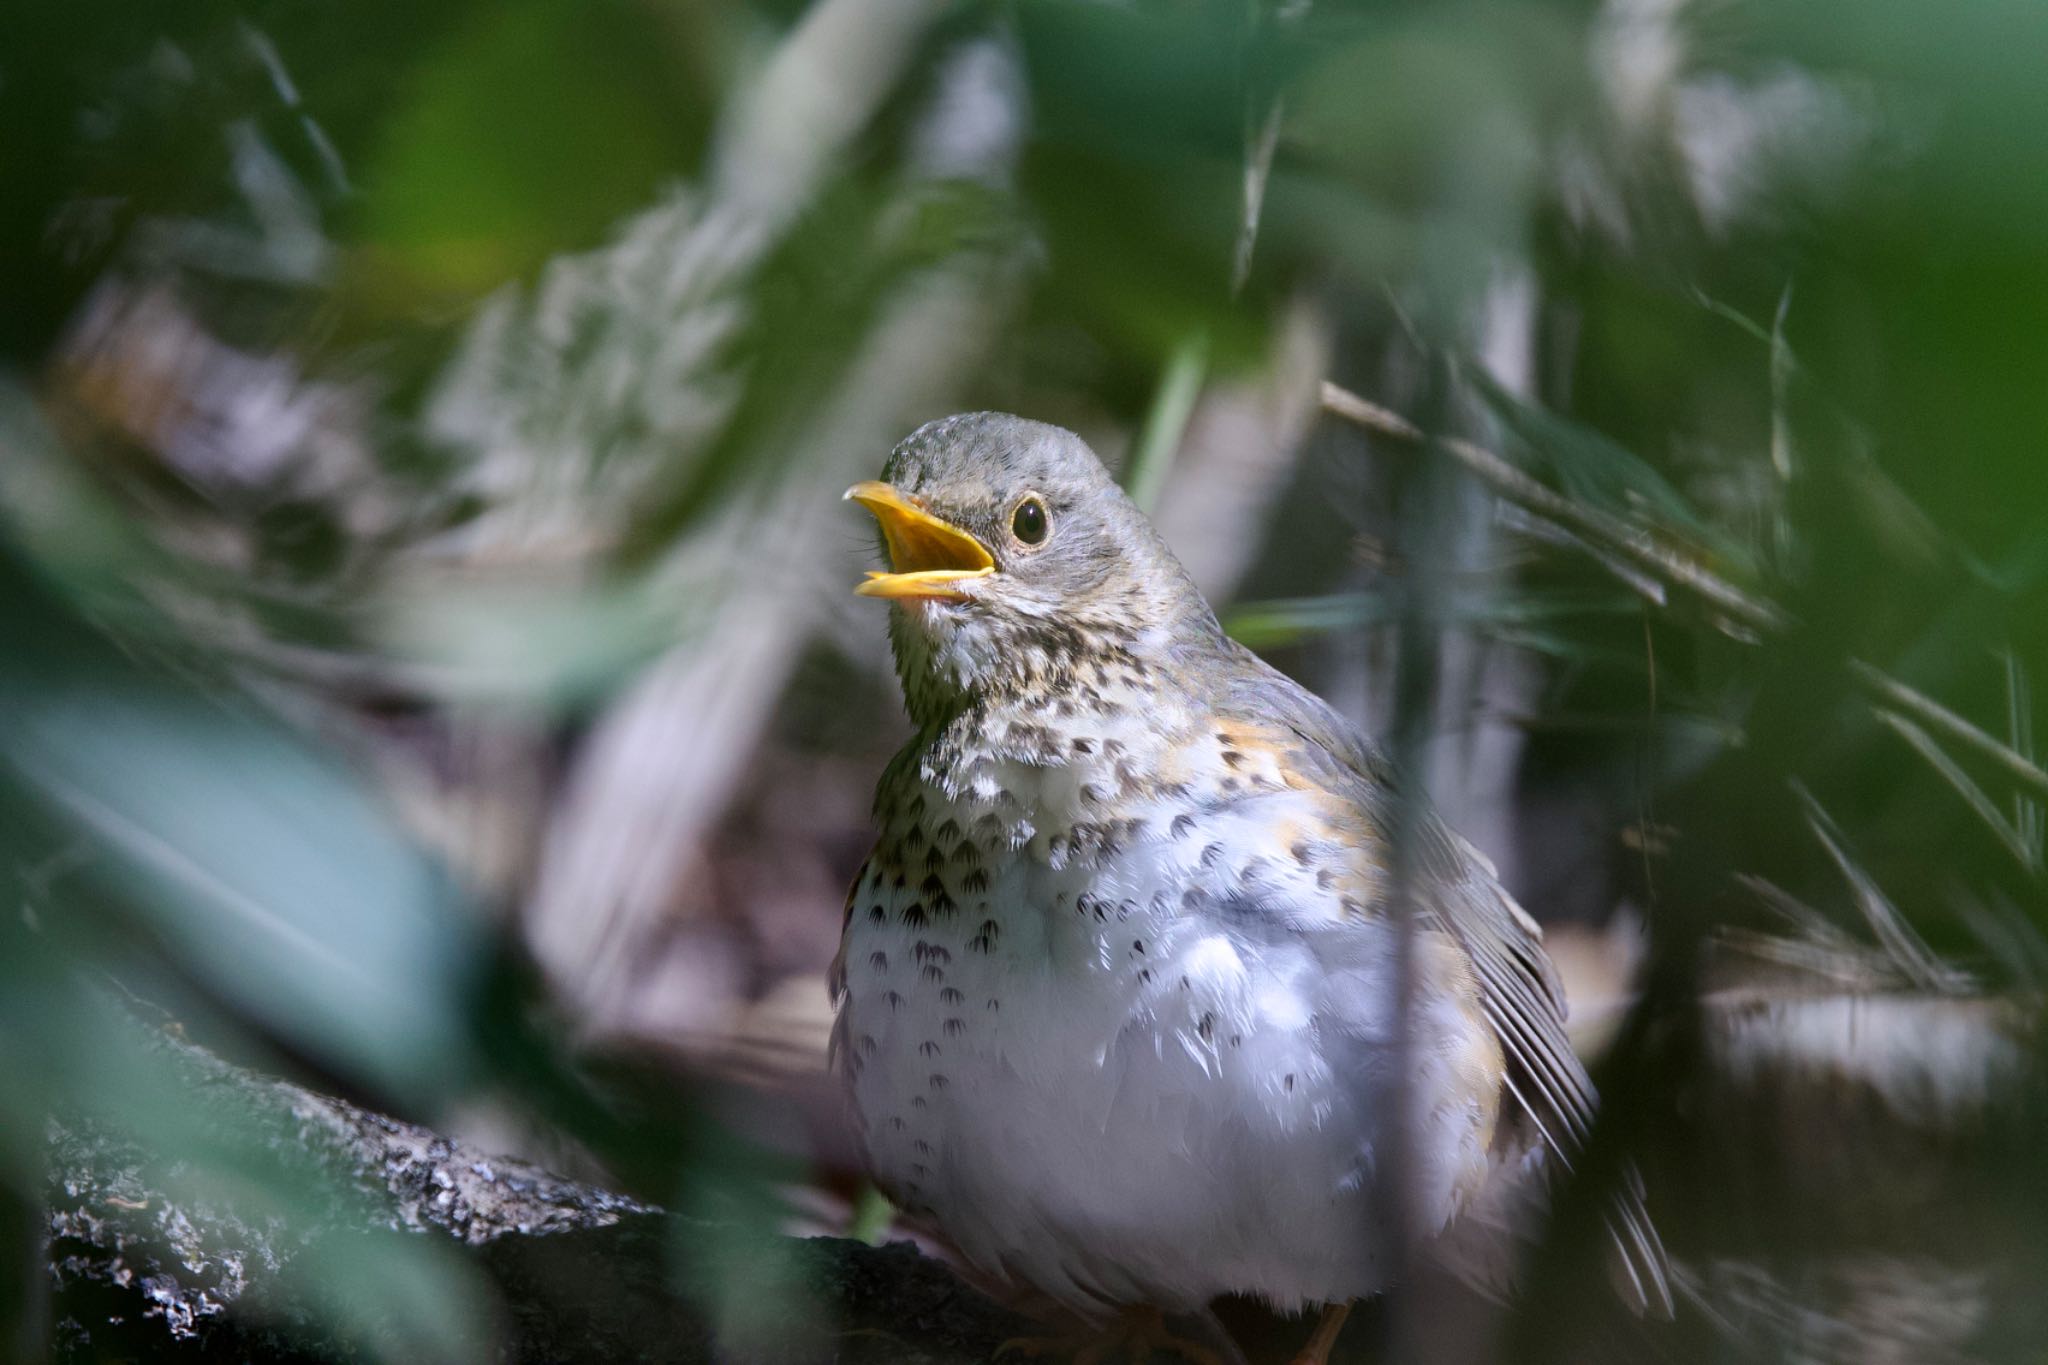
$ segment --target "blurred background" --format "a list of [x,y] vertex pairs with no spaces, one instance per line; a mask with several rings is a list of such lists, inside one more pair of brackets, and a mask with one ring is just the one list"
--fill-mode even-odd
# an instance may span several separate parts
[[[44,1271],[49,1134],[80,1116],[157,1144],[171,1187],[293,1218],[334,1217],[330,1195],[250,1161],[247,1135],[158,1063],[156,1034],[735,1229],[910,1237],[863,1182],[821,1066],[844,885],[867,851],[872,783],[906,733],[876,604],[852,597],[874,533],[838,496],[925,419],[990,406],[1074,427],[1147,507],[1234,633],[1386,740],[1547,929],[1608,1105],[1519,1305],[1468,1359],[2041,1360],[2048,1230],[2040,1056],[2044,827],[2031,678],[2048,670],[2048,8],[2026,0],[1453,0],[1437,3],[796,0],[362,0],[78,0],[8,7],[0,36],[0,1222],[19,1353],[92,1355]],[[490,1290],[412,1237],[382,1267],[329,1267],[383,1315],[361,1352],[408,1360],[488,1338]],[[1606,1302],[1591,1211],[1627,1155],[1641,1164],[1682,1288],[1676,1326],[1639,1328]],[[675,1290],[765,1340],[805,1287],[751,1281],[742,1253],[678,1253]]]

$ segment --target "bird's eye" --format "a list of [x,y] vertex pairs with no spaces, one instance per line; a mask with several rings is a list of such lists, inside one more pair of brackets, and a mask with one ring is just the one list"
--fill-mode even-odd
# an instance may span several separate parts
[[1012,520],[1012,531],[1019,541],[1027,545],[1037,545],[1045,539],[1049,528],[1048,514],[1043,502],[1036,496],[1025,498],[1016,508]]

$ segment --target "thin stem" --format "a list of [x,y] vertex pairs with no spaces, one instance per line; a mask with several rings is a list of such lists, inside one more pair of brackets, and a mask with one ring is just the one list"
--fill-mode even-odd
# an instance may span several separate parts
[[[1522,472],[1500,456],[1459,437],[1431,441],[1415,422],[1326,381],[1321,394],[1322,408],[1366,430],[1410,444],[1429,445],[1452,456],[1503,498],[1595,541],[1594,549],[1610,549],[1650,574],[1692,590],[1743,623],[1762,632],[1776,633],[1792,624],[1792,617],[1774,603],[1727,582],[1684,552],[1654,539],[1648,531],[1605,512],[1576,503]],[[1878,705],[1910,716],[1929,730],[1963,746],[1995,764],[2023,792],[2048,800],[2048,772],[2027,756],[1931,698],[1863,660],[1848,660],[1850,675]]]
[[2048,771],[1953,711],[1862,660],[1850,660],[1851,675],[1884,705],[1902,711],[1936,732],[1971,749],[1998,766],[2015,784],[2038,797],[2048,797]]
[[1207,335],[1197,330],[1176,344],[1169,356],[1143,428],[1123,475],[1127,493],[1142,510],[1151,511],[1181,442],[1207,370],[1208,346]]
[[[1655,539],[1649,531],[1604,511],[1582,505],[1550,489],[1497,454],[1462,438],[1448,437],[1430,442],[1451,456],[1498,494],[1579,534],[1590,537],[1643,570],[1694,592],[1749,630],[1776,631],[1790,624],[1790,618],[1777,606],[1734,585],[1682,551]],[[1428,440],[1423,430],[1402,416],[1327,381],[1322,385],[1321,402],[1323,409],[1376,434],[1419,445]]]

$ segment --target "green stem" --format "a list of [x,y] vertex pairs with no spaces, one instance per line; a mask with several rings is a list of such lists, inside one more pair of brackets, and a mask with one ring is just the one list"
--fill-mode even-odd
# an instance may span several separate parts
[[1169,355],[1139,438],[1123,473],[1127,493],[1141,510],[1151,511],[1179,447],[1207,370],[1208,344],[1206,333],[1196,330],[1179,341]]

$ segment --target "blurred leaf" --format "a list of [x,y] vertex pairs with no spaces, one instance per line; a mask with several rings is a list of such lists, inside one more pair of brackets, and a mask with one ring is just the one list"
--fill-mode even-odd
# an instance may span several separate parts
[[700,155],[709,126],[706,93],[678,80],[654,12],[615,1],[518,0],[515,4],[479,7],[414,76],[410,97],[385,127],[381,147],[364,172],[364,243],[376,268],[397,274],[378,287],[400,298],[423,288],[443,297],[474,295],[531,270],[554,251],[588,244],[624,213],[646,202],[665,179],[686,172]]
[[464,1003],[481,955],[481,936],[458,912],[451,887],[347,777],[285,732],[231,706],[150,679],[65,617],[25,576],[7,574],[19,647],[0,653],[0,704],[10,721],[0,733],[0,763],[84,843],[71,879],[111,892],[159,933],[187,971],[306,1050],[420,1103],[437,1098],[471,1063]]
[[1130,497],[1142,510],[1153,507],[1186,432],[1187,423],[1199,396],[1207,364],[1207,340],[1198,333],[1179,342],[1170,353],[1133,452],[1120,475]]
[[1232,301],[1231,286],[1242,210],[1243,166],[1244,45],[1250,32],[1246,7],[1209,0],[1191,7],[1115,6],[1049,0],[1022,8],[1016,17],[1034,117],[1019,185],[1046,244],[1048,273],[1036,293],[1049,325],[1073,320],[1148,372],[1192,334],[1207,334],[1218,368],[1234,368],[1258,353],[1261,309]]
[[837,391],[896,306],[914,292],[923,273],[948,264],[969,267],[1001,259],[987,244],[1004,238],[1001,207],[982,196],[944,192],[897,197],[885,184],[857,177],[820,187],[809,210],[780,240],[758,244],[755,228],[713,219],[708,230],[738,237],[729,289],[746,291],[734,304],[730,334],[716,358],[737,380],[727,392],[730,402],[723,424],[693,459],[667,467],[655,489],[634,510],[625,540],[627,563],[641,566],[673,545],[680,534],[736,490],[765,483],[787,468],[807,426]]
[[[29,1169],[7,1174],[18,1186],[41,1191],[51,1163],[66,1173],[65,1193],[91,1218],[117,1197],[131,1200],[116,1216],[134,1218],[162,1248],[172,1294],[199,1289],[209,1274],[221,1279],[214,1309],[261,1320],[277,1297],[297,1310],[275,1325],[284,1332],[309,1331],[380,1361],[468,1359],[488,1336],[487,1291],[474,1269],[446,1239],[393,1227],[381,1190],[359,1187],[343,1152],[327,1150],[324,1132],[283,1099],[269,1105],[251,1082],[197,1049],[159,1035],[110,994],[59,972],[43,978],[41,990],[0,975],[0,1036],[17,1065],[25,1051],[37,1066],[35,1086],[8,1088],[0,1112],[15,1119],[32,1100],[54,1124],[35,1123],[38,1139],[55,1134],[53,1150],[39,1140]],[[218,1263],[233,1253],[261,1262],[245,1268]],[[31,1021],[19,1012],[32,1002],[49,1013]],[[308,1324],[297,1316],[309,1307],[318,1320]]]
[[521,700],[569,710],[604,695],[698,624],[688,602],[665,600],[662,585],[640,579],[575,586],[548,579],[522,589],[506,582],[423,585],[394,596],[377,629],[377,642],[394,657],[415,661],[429,672],[436,695],[449,701]]
[[[350,1228],[315,1237],[287,1263],[276,1287],[296,1302],[311,1304],[333,1336],[376,1358],[400,1365],[415,1361],[459,1362],[475,1360],[490,1339],[490,1300],[485,1282],[450,1243],[417,1234],[390,1230]],[[300,1224],[307,1222],[310,1210],[285,1208],[280,1216]],[[255,1296],[246,1309],[260,1319],[265,1304]],[[331,1220],[338,1210],[330,1207],[318,1211]]]

